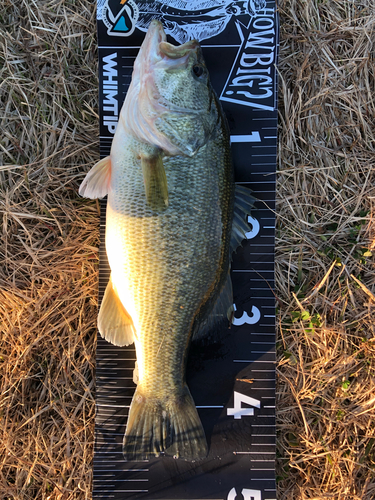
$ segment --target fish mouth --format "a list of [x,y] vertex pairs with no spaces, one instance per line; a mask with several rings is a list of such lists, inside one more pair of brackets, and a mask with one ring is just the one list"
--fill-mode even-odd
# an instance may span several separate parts
[[141,47],[141,51],[148,55],[151,64],[159,61],[161,56],[160,55],[159,44],[166,41],[166,36],[161,21],[153,20],[150,24],[144,40]]
[[150,25],[143,43],[145,47],[145,52],[149,54],[152,62],[156,63],[161,60],[171,66],[178,67],[186,65],[191,52],[200,50],[200,43],[196,40],[192,40],[178,46],[174,45],[166,41],[166,35],[162,23],[157,20],[153,20]]

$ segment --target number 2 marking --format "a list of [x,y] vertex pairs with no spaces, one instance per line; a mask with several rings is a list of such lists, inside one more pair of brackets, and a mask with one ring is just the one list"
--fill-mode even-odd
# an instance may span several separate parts
[[[241,317],[237,319],[234,315],[233,317],[232,324],[236,326],[240,326],[246,323],[247,324],[255,324],[260,320],[261,316],[260,310],[255,306],[251,306],[251,312],[252,316],[249,316],[246,311],[244,311]],[[234,310],[235,311],[237,310],[236,306],[237,305],[233,304]]]
[[227,408],[227,416],[232,416],[236,419],[240,419],[244,416],[254,416],[254,408],[241,407],[242,403],[245,403],[259,409],[261,405],[260,401],[249,396],[247,396],[236,391],[234,391],[234,408]]

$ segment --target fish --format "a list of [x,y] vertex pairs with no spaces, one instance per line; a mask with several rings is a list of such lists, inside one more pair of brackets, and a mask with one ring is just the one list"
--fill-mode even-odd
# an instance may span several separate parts
[[107,197],[105,245],[111,273],[98,314],[98,329],[102,337],[116,346],[126,346],[135,343],[137,361],[134,370],[134,380],[137,384],[130,408],[123,443],[124,460],[137,461],[162,456],[170,456],[190,461],[205,459],[208,453],[207,439],[194,402],[186,382],[186,362],[191,341],[204,338],[223,321],[228,325],[234,313],[230,272],[231,256],[248,232],[247,216],[254,204],[254,199],[245,187],[235,186],[228,125],[221,105],[212,87],[200,44],[195,39],[178,46],[168,43],[161,22],[154,20],[150,25],[135,61],[131,82],[120,115],[109,156],[101,160],[88,172],[79,189],[79,195],[93,199]]

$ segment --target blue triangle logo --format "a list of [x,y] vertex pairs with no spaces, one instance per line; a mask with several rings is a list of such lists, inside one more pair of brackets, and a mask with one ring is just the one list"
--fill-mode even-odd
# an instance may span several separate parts
[[126,26],[125,19],[122,15],[116,24],[113,29],[115,31],[119,31],[124,32],[129,31],[129,28]]

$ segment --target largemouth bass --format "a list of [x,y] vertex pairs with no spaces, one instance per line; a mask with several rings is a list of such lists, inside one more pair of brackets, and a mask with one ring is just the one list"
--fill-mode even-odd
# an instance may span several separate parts
[[237,189],[236,201],[228,130],[224,114],[212,87],[199,43],[194,40],[177,47],[168,43],[161,22],[152,21],[135,62],[132,80],[122,108],[110,155],[97,163],[86,176],[80,188],[80,195],[92,198],[108,197],[106,223],[106,247],[111,275],[98,315],[98,328],[104,338],[118,346],[125,346],[135,342],[137,360],[135,374],[137,386],[130,408],[123,446],[124,456],[127,460],[143,460],[162,453],[192,461],[207,456],[207,444],[203,428],[185,379],[187,354],[191,338],[201,338],[223,318],[230,318],[233,313],[231,284],[229,274],[231,253],[240,243],[248,229],[246,221],[253,199],[244,188]]

